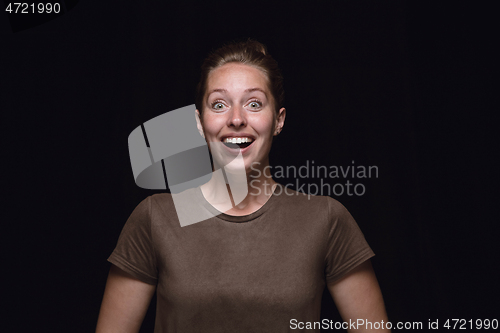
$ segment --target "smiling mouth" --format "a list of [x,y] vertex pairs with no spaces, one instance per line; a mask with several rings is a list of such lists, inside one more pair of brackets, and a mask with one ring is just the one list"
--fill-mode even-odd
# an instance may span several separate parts
[[224,145],[232,149],[242,149],[247,147],[251,145],[253,143],[244,143],[238,144],[228,143],[224,142]]
[[226,138],[223,142],[226,147],[233,149],[243,149],[251,145],[251,144],[255,141],[249,138],[237,138],[239,139],[231,138]]

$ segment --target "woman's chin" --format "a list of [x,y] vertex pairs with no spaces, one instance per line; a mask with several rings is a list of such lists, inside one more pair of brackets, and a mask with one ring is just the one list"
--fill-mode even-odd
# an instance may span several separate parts
[[224,168],[224,172],[238,178],[245,176],[245,180],[249,176],[251,181],[251,179],[259,178],[262,173],[260,166],[262,164],[258,162],[251,162],[245,159],[244,161],[234,161],[225,165]]

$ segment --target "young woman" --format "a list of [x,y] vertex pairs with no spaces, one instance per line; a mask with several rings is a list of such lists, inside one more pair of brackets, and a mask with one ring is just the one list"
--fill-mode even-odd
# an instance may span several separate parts
[[[213,217],[181,228],[171,194],[155,194],[142,201],[129,218],[121,234],[116,248],[108,260],[112,263],[97,325],[97,332],[138,332],[152,296],[156,289],[157,301],[155,332],[274,332],[319,331],[321,298],[325,285],[330,292],[344,321],[388,322],[380,289],[369,260],[374,255],[350,213],[337,201],[328,197],[302,195],[275,182],[268,171],[270,151],[273,139],[284,127],[286,111],[282,106],[284,95],[281,76],[277,64],[262,44],[254,41],[225,45],[211,54],[204,62],[196,100],[198,129],[207,142],[213,159],[214,171],[211,181],[188,193],[201,205],[213,213]],[[350,331],[368,332],[366,325],[354,331],[350,325]],[[390,331],[378,328],[376,332]]]

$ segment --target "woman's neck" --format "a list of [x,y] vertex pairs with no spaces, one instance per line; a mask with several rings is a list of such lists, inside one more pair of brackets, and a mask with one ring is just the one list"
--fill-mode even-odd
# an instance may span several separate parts
[[270,198],[277,184],[272,178],[270,174],[266,174],[264,171],[269,170],[267,162],[263,167],[256,168],[254,167],[249,170],[232,171],[224,168],[215,169],[209,182],[201,186],[202,193],[207,201],[218,210],[230,215],[241,216],[250,214],[261,208]]

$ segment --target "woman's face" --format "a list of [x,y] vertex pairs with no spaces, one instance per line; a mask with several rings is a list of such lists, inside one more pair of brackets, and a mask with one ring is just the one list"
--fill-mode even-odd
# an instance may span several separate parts
[[273,135],[277,135],[283,126],[285,117],[285,108],[281,109],[275,121],[274,101],[268,86],[268,80],[266,76],[261,70],[247,65],[235,63],[228,63],[211,72],[207,81],[207,89],[205,93],[202,116],[203,118],[198,127],[208,143],[213,156],[221,165],[225,165],[241,151],[246,170],[252,169],[261,169],[269,164],[268,156],[271,148]]

